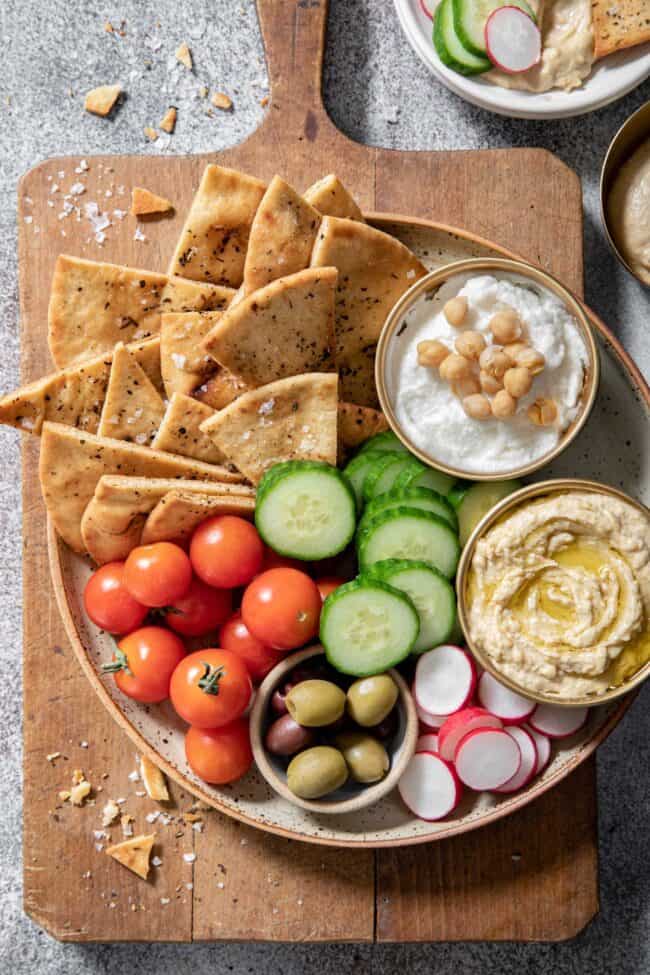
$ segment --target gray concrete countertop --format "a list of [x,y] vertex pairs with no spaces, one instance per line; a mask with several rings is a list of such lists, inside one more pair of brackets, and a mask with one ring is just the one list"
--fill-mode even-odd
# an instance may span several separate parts
[[[80,0],[4,0],[0,5],[0,31],[4,66],[0,80],[0,390],[17,386],[19,338],[16,267],[16,186],[21,173],[49,155],[109,152],[184,153],[217,150],[244,138],[262,120],[266,73],[253,0],[157,0],[114,0],[98,4]],[[21,827],[20,574],[20,509],[17,434],[0,429],[0,530],[4,570],[0,578],[0,711],[3,728],[3,787],[0,791],[0,973],[78,975],[85,972],[126,975],[140,971],[184,973],[278,971],[291,975],[309,971],[340,974],[400,971],[476,975],[520,973],[620,973],[642,975],[650,971],[650,886],[647,855],[650,843],[647,743],[650,738],[650,686],[643,692],[622,724],[598,753],[601,863],[601,916],[571,943],[554,945],[301,946],[81,946],[56,944],[22,914],[19,841]],[[331,0],[325,76],[325,104],[339,128],[358,141],[397,148],[443,149],[541,145],[558,154],[582,178],[585,204],[586,295],[648,375],[650,371],[649,293],[631,280],[610,255],[599,227],[597,188],[600,163],[611,136],[629,114],[650,97],[650,81],[614,105],[588,116],[559,122],[510,121],[473,108],[439,85],[416,58],[402,35],[390,0]],[[90,87],[120,79],[129,95],[113,122],[91,117],[82,110],[83,95]],[[147,143],[142,127],[158,122],[167,103],[179,106],[178,124],[173,138]],[[209,118],[196,90],[203,84],[232,94],[236,110]],[[173,70],[175,47],[185,38],[192,47],[197,71],[193,80]],[[125,20],[125,37],[104,31],[107,19],[117,26]]]

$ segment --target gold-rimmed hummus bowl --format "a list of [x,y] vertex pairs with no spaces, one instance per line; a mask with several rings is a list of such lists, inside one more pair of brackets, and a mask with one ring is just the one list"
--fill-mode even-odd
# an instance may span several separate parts
[[466,642],[479,664],[510,689],[536,701],[570,707],[599,705],[620,697],[640,685],[650,674],[650,512],[644,505],[615,488],[592,481],[576,479],[557,479],[532,484],[506,497],[479,522],[463,550],[457,574],[458,614]]

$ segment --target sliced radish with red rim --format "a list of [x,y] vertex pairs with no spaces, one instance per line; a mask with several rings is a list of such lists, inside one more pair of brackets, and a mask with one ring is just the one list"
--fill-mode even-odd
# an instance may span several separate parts
[[533,729],[553,739],[560,739],[569,737],[577,732],[585,724],[589,710],[585,707],[564,707],[546,703],[541,703],[535,709],[527,721]]
[[452,765],[442,760],[439,756],[429,752],[420,752],[413,755],[398,784],[398,790],[402,799],[411,812],[420,819],[431,821],[442,819],[456,808],[462,795],[462,786]]
[[422,727],[435,732],[442,726],[447,719],[448,715],[439,715],[430,713],[426,711],[418,704],[417,700],[415,700],[416,711]]
[[542,45],[541,32],[530,16],[517,7],[511,6],[502,6],[492,12],[486,22],[484,35],[487,54],[491,62],[499,69],[510,74],[517,74],[528,70],[536,65],[541,59]]
[[531,734],[524,729],[517,726],[505,728],[506,733],[510,735],[518,744],[521,754],[521,764],[515,775],[502,786],[493,791],[500,793],[513,793],[527,785],[535,775],[537,767],[537,749]]
[[535,702],[507,688],[489,673],[485,671],[481,676],[478,683],[478,698],[483,707],[500,718],[504,724],[518,724],[527,720],[537,706]]
[[472,731],[461,740],[455,752],[455,765],[458,776],[465,785],[477,791],[496,790],[512,779],[521,766],[521,752],[517,741],[504,730],[500,729],[482,728]]
[[476,683],[476,671],[474,662],[470,655],[460,647],[452,645],[442,645],[421,655],[417,662],[414,685],[414,694],[417,704],[426,712],[433,715],[449,715],[465,706],[472,696]]
[[429,5],[432,0],[419,0],[420,7],[422,11],[430,20],[434,20],[434,16],[430,9]]
[[535,774],[540,774],[548,764],[551,756],[551,744],[550,740],[546,735],[539,732],[525,724],[524,728],[531,736],[535,744],[537,753],[537,764]]
[[471,731],[480,728],[502,728],[502,723],[500,719],[483,708],[477,707],[467,707],[448,717],[440,729],[438,736],[438,749],[442,757],[449,761],[453,761],[457,746],[461,739]]
[[421,735],[417,740],[415,750],[416,752],[427,752],[438,753],[438,736],[435,734],[430,733]]

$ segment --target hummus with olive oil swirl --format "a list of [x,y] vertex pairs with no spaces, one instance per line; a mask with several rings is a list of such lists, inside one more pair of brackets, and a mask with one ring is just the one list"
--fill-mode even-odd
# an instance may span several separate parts
[[618,686],[638,671],[650,657],[650,518],[630,504],[613,496],[586,491],[569,491],[526,503],[505,515],[478,541],[472,560],[468,582],[468,619],[471,641],[493,662],[496,669],[523,688],[562,699],[597,697],[609,688]]

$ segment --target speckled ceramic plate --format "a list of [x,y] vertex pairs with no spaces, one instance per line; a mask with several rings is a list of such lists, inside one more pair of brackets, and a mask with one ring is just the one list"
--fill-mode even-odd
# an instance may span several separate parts
[[[476,795],[468,792],[454,815],[437,824],[415,820],[394,793],[367,810],[341,816],[317,815],[301,810],[274,794],[254,769],[240,782],[225,788],[213,788],[200,781],[188,768],[184,755],[184,726],[169,704],[142,706],[121,695],[111,677],[102,676],[100,666],[112,655],[113,641],[86,620],[82,602],[83,587],[92,569],[88,561],[71,552],[49,525],[49,546],[51,569],[59,606],[66,629],[82,667],[106,708],[139,748],[183,786],[224,813],[259,828],[296,839],[339,846],[395,846],[438,839],[470,830],[513,812],[556,784],[589,756],[620,719],[630,702],[628,698],[609,706],[592,709],[586,727],[573,738],[554,745],[551,762],[543,774],[522,791],[511,796]],[[650,480],[650,391],[629,358],[601,322],[591,315],[598,336],[602,361],[600,395],[587,425],[572,447],[535,478],[577,476],[610,483],[647,503]],[[425,221],[373,214],[371,222],[405,242],[429,269],[457,260],[488,255],[515,256],[476,237]]]

